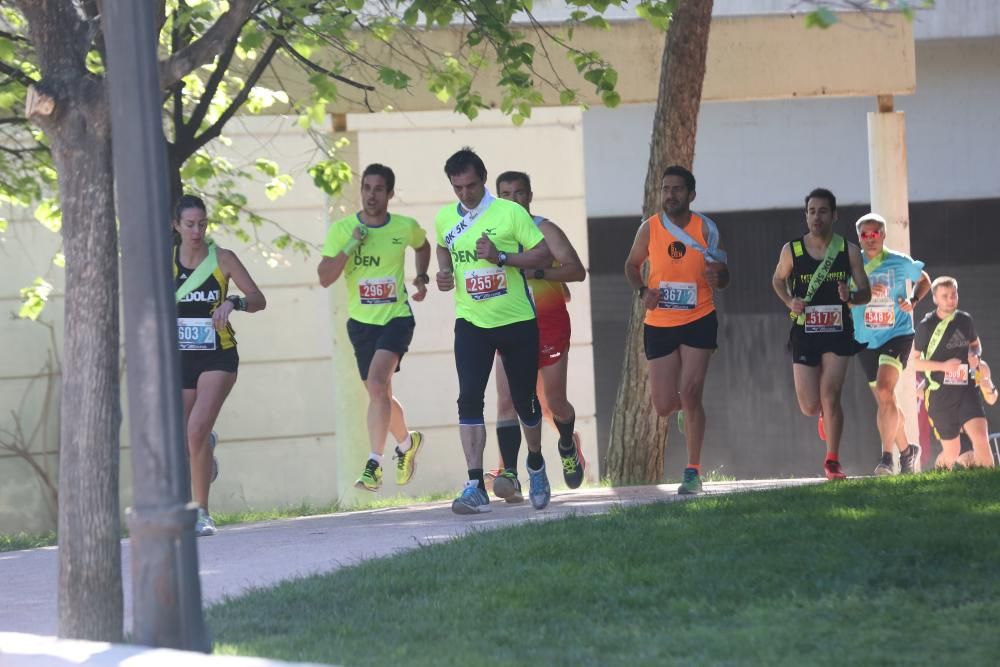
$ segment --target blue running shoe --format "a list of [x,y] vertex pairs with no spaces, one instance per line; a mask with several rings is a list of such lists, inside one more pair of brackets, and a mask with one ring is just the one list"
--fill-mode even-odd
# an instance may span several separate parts
[[452,511],[457,514],[467,515],[490,512],[489,499],[485,491],[479,488],[478,480],[469,480],[458,497],[452,502]]
[[549,504],[551,497],[550,485],[546,473],[544,463],[540,470],[533,470],[529,467],[527,468],[529,476],[529,496],[533,507],[537,510],[543,509]]

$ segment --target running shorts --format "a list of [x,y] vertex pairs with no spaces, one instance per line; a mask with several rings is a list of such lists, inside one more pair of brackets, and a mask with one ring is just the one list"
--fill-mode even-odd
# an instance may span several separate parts
[[221,371],[231,373],[237,373],[239,364],[239,358],[236,346],[228,349],[207,351],[181,351],[182,371],[182,389],[196,389],[200,375],[204,372],[213,371]]
[[985,418],[985,412],[979,394],[979,388],[973,385],[956,387],[942,387],[936,390],[925,392],[925,405],[931,425],[938,439],[942,441],[955,439],[959,436],[963,426],[969,421],[976,418]]
[[362,380],[366,382],[371,362],[377,350],[384,349],[394,353],[399,357],[395,371],[399,372],[401,359],[407,351],[412,338],[415,327],[415,321],[413,316],[393,318],[383,325],[378,325],[363,323],[353,319],[347,319],[347,330],[349,339],[354,349],[359,372]]
[[858,351],[858,357],[866,376],[868,383],[873,386],[876,382],[879,365],[885,364],[894,366],[901,371],[906,368],[907,362],[911,352],[914,340],[914,334],[894,337],[880,347],[875,349],[867,348]]
[[660,327],[644,324],[644,349],[647,360],[652,360],[670,355],[682,345],[693,348],[714,350],[718,347],[717,343],[718,321],[716,313],[713,309],[708,315],[683,325],[671,327]]

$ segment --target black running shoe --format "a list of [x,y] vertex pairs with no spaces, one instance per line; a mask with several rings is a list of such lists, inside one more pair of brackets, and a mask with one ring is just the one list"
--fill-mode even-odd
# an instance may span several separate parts
[[578,446],[573,442],[572,448],[567,455],[561,448],[559,452],[563,469],[564,478],[565,482],[570,489],[576,489],[582,484],[585,466],[579,454]]
[[900,474],[911,474],[916,472],[917,465],[920,459],[921,450],[920,445],[911,443],[904,452],[901,453],[899,458],[900,468]]
[[894,463],[892,454],[888,452],[883,452],[880,461],[874,469],[874,476],[890,476],[894,474]]

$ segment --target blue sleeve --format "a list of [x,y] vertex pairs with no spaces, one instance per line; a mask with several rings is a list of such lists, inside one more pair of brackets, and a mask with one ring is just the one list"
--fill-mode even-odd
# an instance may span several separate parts
[[915,283],[920,280],[925,264],[921,261],[909,258],[909,263],[906,269],[906,277]]

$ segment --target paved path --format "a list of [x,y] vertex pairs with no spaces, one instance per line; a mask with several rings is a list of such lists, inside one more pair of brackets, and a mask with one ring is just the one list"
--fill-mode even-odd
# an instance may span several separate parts
[[[536,512],[527,501],[516,506],[492,502],[493,512],[473,517],[460,517],[450,512],[450,501],[410,506],[222,527],[215,537],[198,539],[203,600],[208,605],[252,588],[271,585],[286,579],[332,570],[371,558],[385,556],[422,545],[448,540],[471,532],[526,522],[559,518],[573,514],[582,515],[601,514],[616,506],[678,500],[675,485],[614,488],[591,488],[557,492],[548,508]],[[0,631],[55,634],[57,629],[56,597],[58,557],[56,546],[32,550],[0,553]],[[820,482],[819,478],[707,483],[704,495],[769,489]],[[130,541],[123,539],[122,548],[127,630],[131,627]]]

